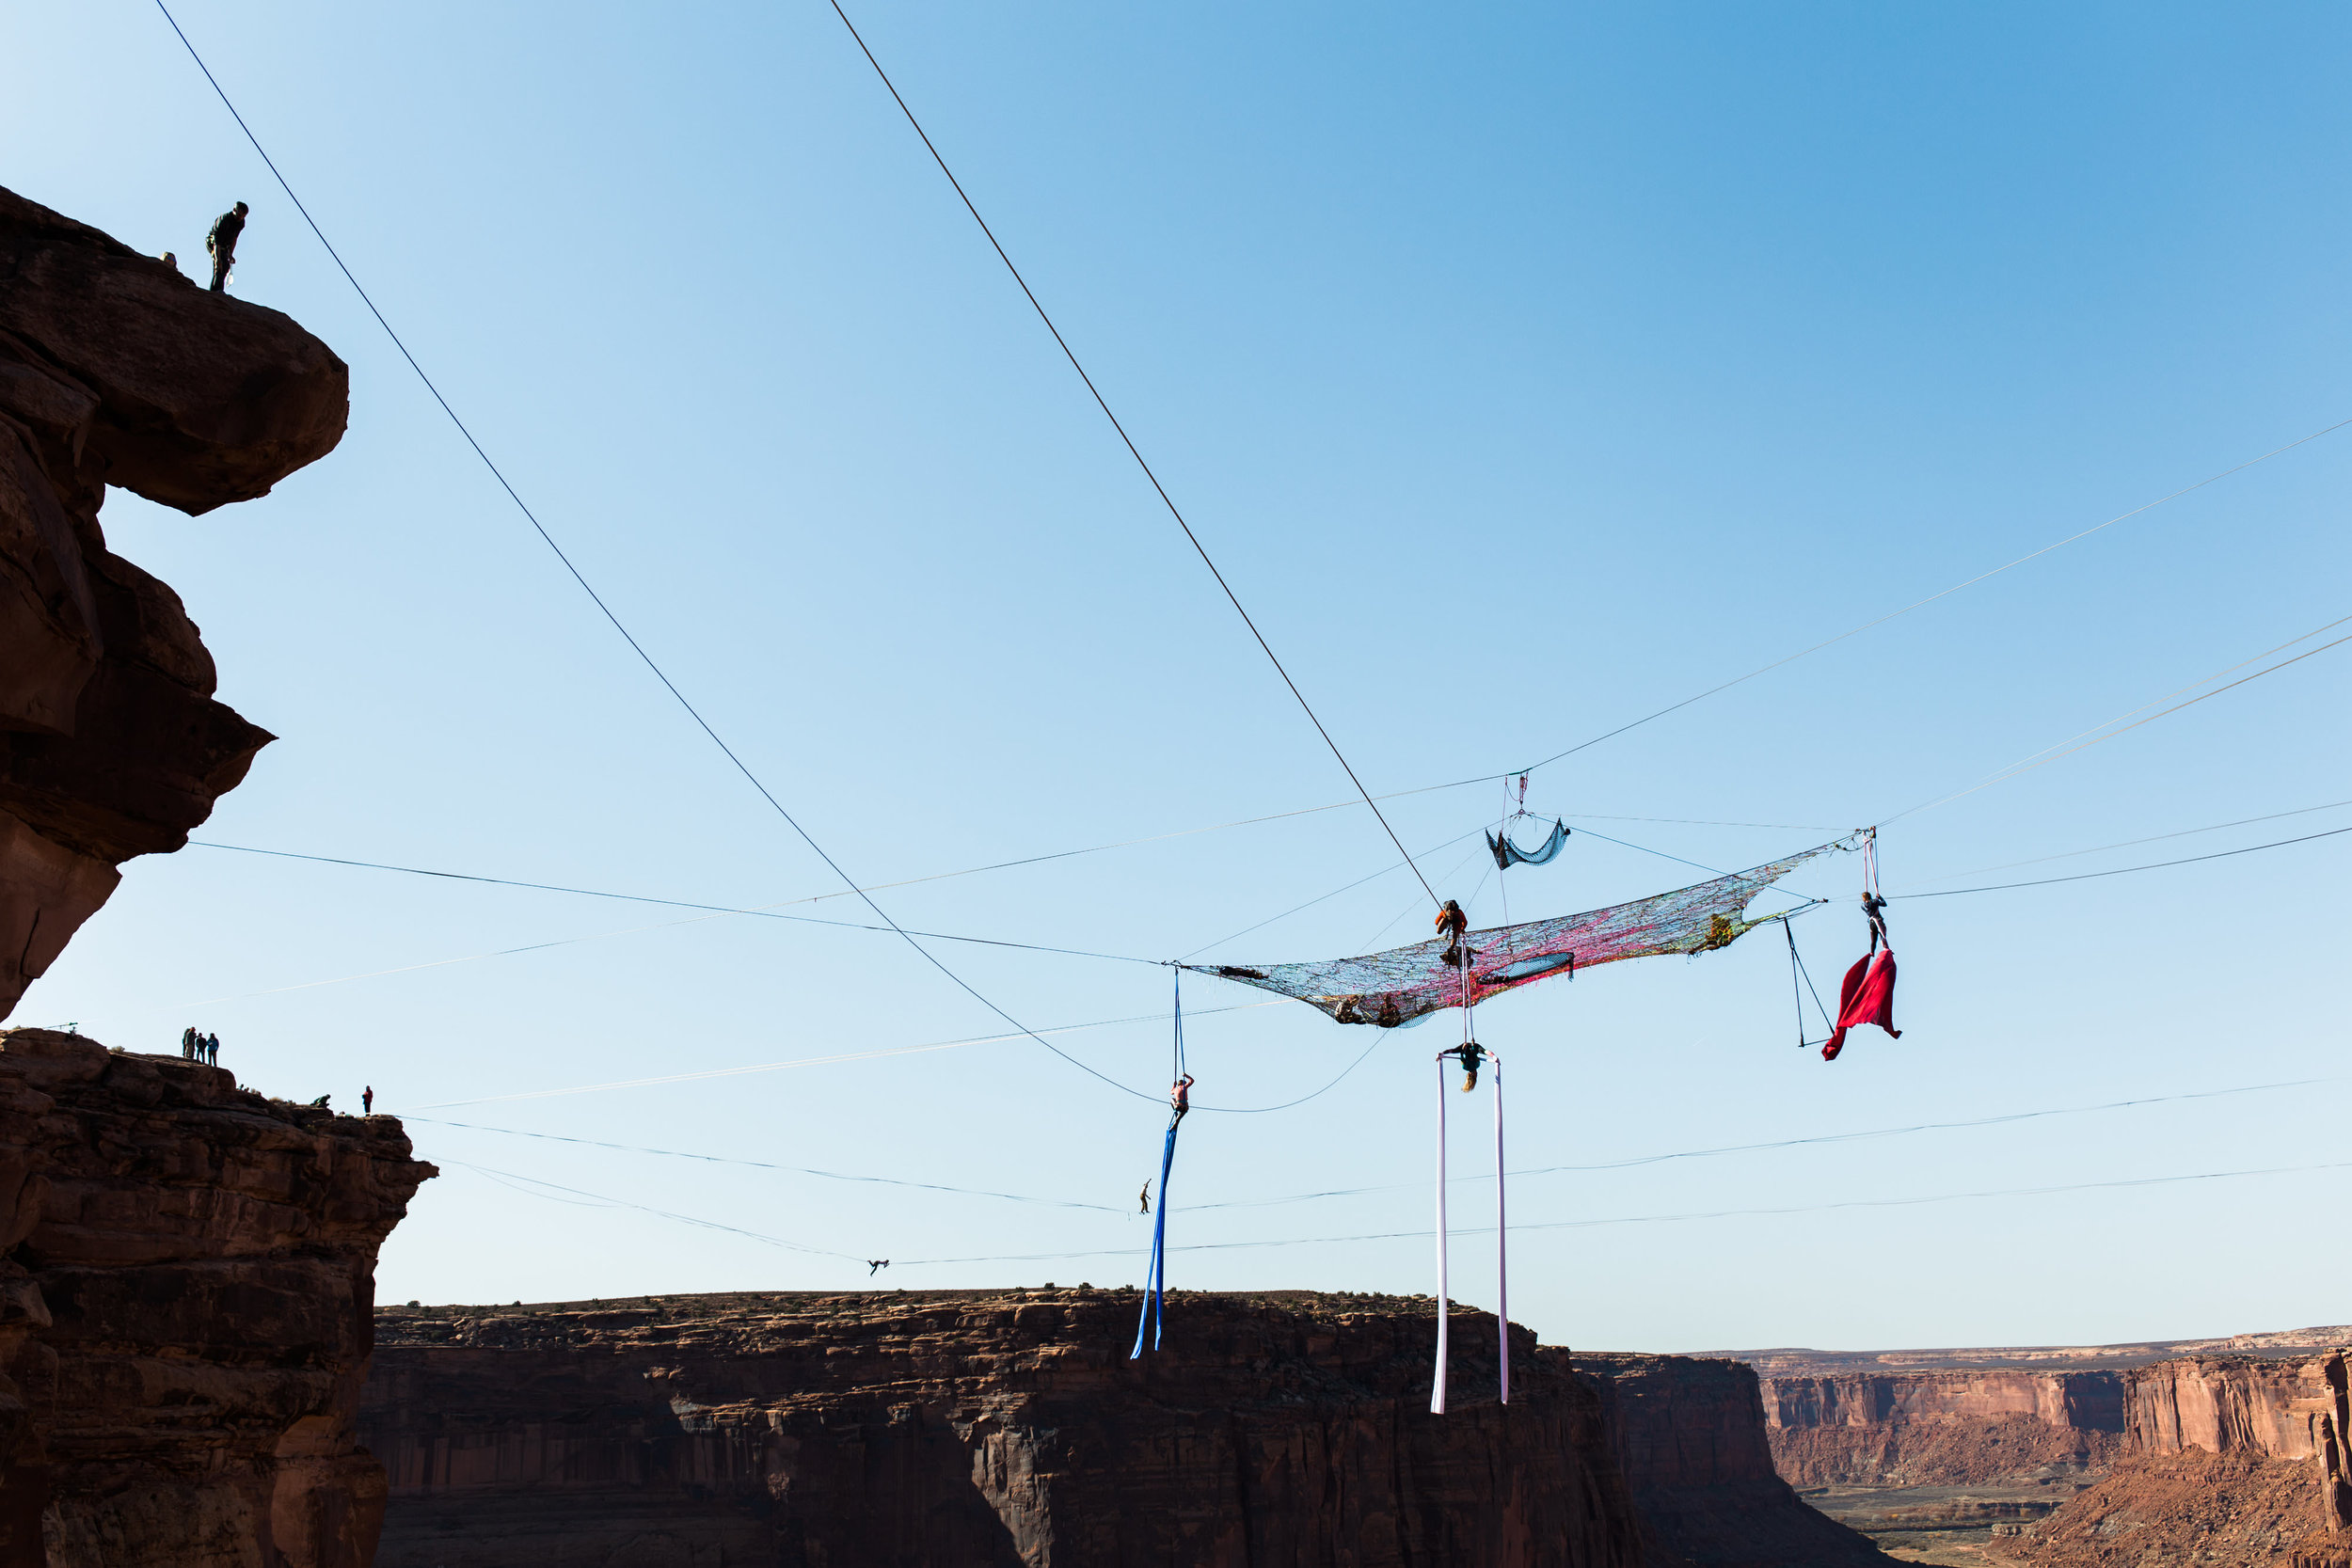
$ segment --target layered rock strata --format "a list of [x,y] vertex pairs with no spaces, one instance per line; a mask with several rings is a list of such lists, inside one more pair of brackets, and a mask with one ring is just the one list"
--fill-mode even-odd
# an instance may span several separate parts
[[553,1562],[824,1564],[829,1568],[1064,1568],[1267,1564],[1637,1567],[1643,1534],[1603,1432],[1601,1396],[1515,1327],[1513,1404],[1497,1404],[1495,1320],[1463,1309],[1453,1322],[1454,1412],[1427,1413],[1432,1336],[1427,1304],[1380,1298],[1181,1295],[1170,1299],[1168,1349],[1131,1361],[1136,1294],[1075,1290],[963,1295],[946,1292],[670,1298],[609,1308],[384,1310],[360,1425],[364,1441],[389,1466],[392,1497],[378,1568],[499,1568]]
[[1759,1568],[1766,1564],[1865,1565],[1886,1560],[1871,1540],[1807,1507],[1776,1471],[1766,1430],[1766,1406],[1753,1368],[1725,1359],[1579,1353],[1571,1364],[1600,1391],[1613,1453],[1661,1556],[1708,1568]]
[[2031,1530],[2005,1544],[2008,1556],[2039,1568],[2076,1568],[2194,1552],[2242,1563],[2301,1561],[2342,1568],[2336,1560],[2352,1554],[2352,1489],[2346,1483],[2340,1437],[2347,1417],[2346,1355],[2341,1351],[2316,1357],[2192,1356],[2136,1370],[2126,1374],[2124,1455],[2095,1483]]
[[399,1122],[289,1105],[239,1087],[230,1071],[175,1058],[115,1053],[77,1036],[20,1028],[0,1037],[0,1568],[367,1568],[385,1497],[382,1469],[354,1443],[353,1427],[372,1338],[375,1252],[432,1167],[415,1161]]
[[284,314],[199,287],[167,264],[0,188],[0,1019],[114,890],[123,860],[178,848],[272,736],[215,700],[215,665],[172,589],[107,549],[97,517],[108,484],[194,515],[257,496],[338,444],[347,415],[347,367]]
[[1779,1474],[1796,1485],[1967,1486],[2087,1473],[2111,1463],[2122,1447],[2126,1374],[2114,1371],[1965,1370],[1771,1376],[1761,1380],[1767,1428]]

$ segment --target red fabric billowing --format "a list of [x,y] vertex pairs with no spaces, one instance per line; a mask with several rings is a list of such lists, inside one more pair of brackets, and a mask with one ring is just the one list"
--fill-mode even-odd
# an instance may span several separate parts
[[1823,1060],[1835,1060],[1841,1052],[1849,1029],[1866,1024],[1876,1024],[1897,1039],[1901,1037],[1892,1019],[1892,1001],[1897,971],[1891,947],[1854,962],[1841,982],[1840,1007],[1836,1029],[1822,1049]]

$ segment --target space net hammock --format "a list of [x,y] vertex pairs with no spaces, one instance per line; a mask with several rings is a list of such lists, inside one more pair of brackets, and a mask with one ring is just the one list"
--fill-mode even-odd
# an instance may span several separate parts
[[[1746,907],[1758,894],[1816,857],[1848,846],[1841,839],[1770,863],[1682,889],[1581,913],[1468,932],[1457,947],[1445,937],[1367,956],[1323,961],[1253,966],[1214,964],[1184,967],[1303,1000],[1342,1022],[1400,1027],[1445,1007],[1478,1002],[1548,976],[1624,959],[1673,954],[1694,955],[1721,948],[1764,921],[1746,917]],[[1470,965],[1467,991],[1459,960]]]

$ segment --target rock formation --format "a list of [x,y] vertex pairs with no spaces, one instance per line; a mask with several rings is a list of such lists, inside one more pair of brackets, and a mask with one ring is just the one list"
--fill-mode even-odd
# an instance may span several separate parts
[[1708,1568],[1753,1568],[1784,1563],[1824,1568],[1885,1562],[1875,1543],[1806,1506],[1775,1470],[1756,1374],[1743,1363],[1723,1359],[1579,1353],[1571,1365],[1600,1390],[1613,1451],[1661,1555]]
[[398,1121],[288,1105],[238,1087],[230,1072],[183,1059],[114,1053],[81,1037],[20,1028],[0,1037],[0,1568],[367,1568],[384,1502],[382,1469],[354,1444],[353,1426],[373,1335],[373,1262],[379,1245],[432,1167],[416,1162]]
[[1960,1486],[2036,1481],[2052,1471],[2086,1472],[2103,1467],[2122,1450],[2125,1374],[2112,1370],[2059,1371],[1989,1370],[1772,1376],[1762,1380],[1767,1426],[1779,1474],[1795,1485]]
[[615,1308],[384,1310],[361,1421],[362,1439],[389,1466],[392,1497],[379,1568],[485,1568],[552,1562],[830,1564],[830,1568],[1085,1568],[1130,1561],[1166,1565],[1460,1563],[1634,1568],[1643,1561],[1639,1524],[1608,1451],[1597,1394],[1516,1328],[1514,1403],[1496,1404],[1494,1320],[1464,1309],[1454,1320],[1454,1413],[1427,1414],[1432,1337],[1428,1304],[1383,1298],[1173,1296],[1168,1350],[1130,1361],[1136,1295],[1083,1289],[998,1293],[913,1292],[675,1298]]
[[2040,1568],[2090,1568],[2094,1564],[2137,1562],[2149,1554],[2214,1554],[2237,1562],[2301,1560],[2339,1568],[2352,1537],[2345,1529],[2343,1462],[2334,1438],[2345,1415],[2345,1356],[2339,1351],[2320,1357],[2191,1356],[2134,1370],[2126,1375],[2124,1455],[2101,1480],[2027,1533],[2006,1544],[2007,1556]]
[[257,496],[338,444],[347,414],[347,367],[282,313],[199,288],[162,261],[138,255],[107,236],[0,188],[0,1019],[114,890],[124,859],[179,848],[271,736],[214,699],[215,666],[173,591],[106,548],[97,517],[108,483],[193,515]]
[[[2308,1352],[2341,1328],[2197,1342],[2263,1348],[2270,1354],[2160,1355],[2165,1344],[2040,1351],[1961,1353],[1971,1364],[1939,1370],[1860,1370],[1898,1357],[1764,1353],[1777,1371],[1762,1380],[1773,1451],[1781,1472],[1832,1515],[1887,1539],[1921,1530],[1992,1528],[2005,1554],[2041,1568],[2078,1568],[2217,1552],[2229,1562],[2280,1562],[2300,1552],[2314,1568],[2352,1568],[2352,1495],[2338,1434],[2346,1421],[2344,1355]],[[1936,1353],[1901,1353],[1915,1363]],[[2056,1370],[2068,1360],[2093,1370]]]

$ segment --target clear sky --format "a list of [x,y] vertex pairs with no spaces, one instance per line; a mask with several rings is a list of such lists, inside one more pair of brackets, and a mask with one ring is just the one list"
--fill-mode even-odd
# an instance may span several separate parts
[[[876,3],[851,12],[1370,787],[1406,791],[1525,765],[2352,417],[2351,15],[2335,6],[983,7]],[[1350,788],[822,0],[689,7],[181,0],[178,16],[358,275],[585,574],[760,777],[852,876],[875,884],[1344,801]],[[1964,872],[2352,800],[2344,646],[1885,829],[1902,1040],[1866,1031],[1835,1066],[1796,1049],[1786,947],[1767,929],[1717,955],[1619,964],[1481,1008],[1480,1035],[1509,1058],[1513,1165],[1526,1169],[2239,1088],[2231,1096],[1514,1180],[1513,1313],[1551,1342],[1633,1349],[2106,1341],[2344,1321],[2352,1264],[2331,1237],[2352,1169],[1835,1210],[1822,1206],[2348,1162],[2343,889],[2352,835],[2137,875],[1935,900],[1903,894],[2138,864],[2352,826],[2344,807],[1967,878]],[[472,1302],[740,1288],[897,1286],[1137,1280],[1164,1113],[1019,1039],[877,1056],[1004,1028],[891,936],[197,849],[141,861],[16,1017],[167,1053],[195,1022],[246,1083],[353,1110],[368,1083],[441,1168],[383,1253],[384,1298]],[[194,520],[115,495],[109,541],[183,594],[238,710],[279,736],[199,839],[737,907],[838,887],[631,656],[443,420],[145,0],[0,13],[6,184],[145,248],[198,261],[214,214],[250,201],[235,292],[291,312],[352,363],[353,425],[339,451],[262,500]],[[2352,612],[2341,430],[1538,771],[1527,800],[1580,830],[1558,863],[1509,876],[1514,919],[1600,906],[1749,864],[1902,813]],[[1202,1102],[1265,1106],[1355,1073],[1295,1110],[1185,1123],[1169,1233],[1174,1286],[1430,1291],[1431,1057],[1454,1024],[1379,1037],[1204,977],[1184,989]],[[1428,907],[1361,805],[878,894],[911,927],[1165,960],[1391,866],[1208,958],[1330,958],[1418,939]],[[1032,1027],[1141,1020],[1054,1037],[1100,1072],[1156,1099],[1168,1074],[1165,969],[945,943],[957,973]],[[1394,800],[1396,830],[1483,925],[1504,917],[1471,833],[1502,804],[1494,782]],[[1796,927],[1820,986],[1863,951],[1853,858],[1791,883],[1838,901]],[[1100,1206],[1101,1212],[528,1139],[519,1131]],[[1484,1100],[1455,1096],[1458,1175],[1482,1169]],[[1491,1239],[1456,1245],[1461,1294],[1492,1304]],[[556,1096],[542,1091],[849,1055],[863,1059]],[[1261,1208],[1196,1208],[1344,1187],[1382,1190]],[[1479,1224],[1492,1189],[1461,1181],[1455,1216]],[[783,912],[863,918],[841,897]]]

